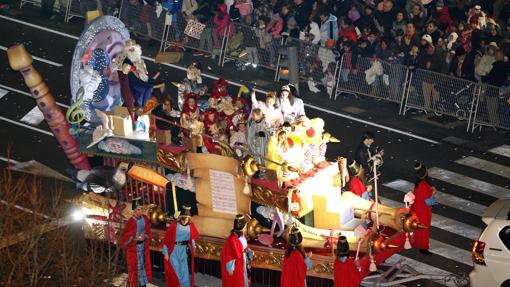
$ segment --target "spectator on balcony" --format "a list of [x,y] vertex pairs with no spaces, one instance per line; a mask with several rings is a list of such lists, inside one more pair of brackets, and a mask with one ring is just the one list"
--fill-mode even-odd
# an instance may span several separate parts
[[252,20],[252,14],[254,9],[253,4],[251,0],[235,0],[234,4],[235,8],[239,9],[239,11],[241,19],[241,23],[248,24],[246,25],[251,25]]
[[288,28],[287,24],[288,20],[292,17],[292,15],[289,9],[289,6],[285,5],[281,7],[281,9],[279,14],[282,19],[283,23],[282,33],[288,33]]
[[388,42],[390,42],[388,39],[384,38],[379,42],[379,44],[375,50],[375,56],[383,61],[388,61],[392,59],[393,57],[393,52],[389,49]]
[[474,7],[469,10],[467,14],[468,14],[467,23],[472,24],[476,26],[480,29],[484,29],[485,28],[487,24],[487,20],[485,12],[482,11],[480,5],[475,5]]
[[289,37],[296,39],[299,39],[300,31],[298,25],[297,27],[297,22],[295,18],[294,17],[290,17],[287,21],[287,30],[288,28]]
[[229,37],[235,34],[235,27],[232,23],[230,17],[227,12],[227,5],[221,2],[218,6],[215,12],[215,17],[214,15],[213,21],[215,26],[212,31],[212,36],[213,44],[214,48],[220,48],[220,41],[224,36],[227,32]]
[[182,13],[185,18],[188,19],[193,16],[193,15],[197,10],[199,8],[198,4],[196,0],[183,0],[182,9]]
[[365,30],[365,29],[371,31],[380,31],[380,26],[374,14],[374,7],[369,5],[365,7],[365,15],[360,18],[357,22],[356,24],[360,29]]
[[273,38],[277,39],[281,38],[281,33],[283,29],[283,20],[278,13],[273,13],[270,21],[266,28],[266,32],[270,33]]
[[318,24],[314,21],[311,21],[305,29],[303,33],[300,33],[300,40],[302,40],[306,43],[319,44],[321,37],[320,29]]
[[321,24],[320,28],[321,34],[321,45],[325,47],[327,39],[332,39],[334,44],[336,43],[338,36],[338,27],[337,20],[336,16],[335,16],[331,14],[327,11],[323,11],[320,16]]
[[461,46],[460,45],[457,41],[458,37],[458,35],[456,32],[452,32],[448,37],[447,45],[446,46],[449,52],[450,51],[455,51],[457,47]]
[[[484,37],[484,42],[486,43],[490,43],[492,42],[498,45],[500,45],[502,41],[501,30],[498,24],[494,23],[488,23],[486,31]],[[491,21],[493,21],[492,18]]]
[[422,51],[425,51],[427,46],[430,45],[434,45],[432,38],[429,34],[423,34],[420,41],[420,47]]
[[400,11],[396,13],[395,19],[393,22],[392,28],[394,35],[396,35],[396,31],[399,30],[401,30],[405,35],[406,31],[407,21],[405,16],[405,12],[404,11]]
[[294,17],[300,30],[304,30],[310,22],[309,19],[312,9],[312,5],[311,1],[297,0],[293,0],[294,6]]
[[342,45],[341,53],[343,57],[343,62],[340,74],[343,82],[348,82],[349,78],[349,74],[352,72],[356,76],[358,72],[357,67],[357,63],[358,55],[356,45],[347,40],[345,40]]

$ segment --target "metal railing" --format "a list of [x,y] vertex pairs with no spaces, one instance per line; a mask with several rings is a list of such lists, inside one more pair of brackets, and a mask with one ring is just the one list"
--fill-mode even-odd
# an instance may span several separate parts
[[[146,5],[141,0],[121,0],[119,7],[119,17],[130,31],[139,36],[160,42],[160,51],[165,51],[172,47],[189,48],[197,52],[209,53],[219,57],[217,65],[222,66],[228,61],[259,66],[275,71],[274,82],[282,80],[283,71],[288,69],[287,46],[297,47],[299,62],[299,79],[307,84],[310,90],[317,84],[323,87],[331,99],[336,100],[339,94],[347,93],[367,96],[400,104],[399,114],[404,114],[410,109],[416,109],[434,113],[439,116],[445,114],[467,122],[467,130],[472,132],[477,128],[488,126],[506,129],[510,129],[510,108],[508,91],[492,86],[426,70],[417,69],[412,71],[404,65],[371,58],[358,57],[354,68],[352,59],[347,59],[345,55],[339,56],[331,49],[289,37],[276,38],[265,31],[254,27],[237,23],[232,23],[220,31],[211,21],[199,24],[201,33],[189,33],[189,27],[196,19],[183,17],[181,13],[170,15],[168,11],[152,5]],[[66,21],[75,16],[83,17],[87,7],[86,3],[91,3],[98,0],[67,0]],[[24,2],[37,0],[22,0],[22,6]]]

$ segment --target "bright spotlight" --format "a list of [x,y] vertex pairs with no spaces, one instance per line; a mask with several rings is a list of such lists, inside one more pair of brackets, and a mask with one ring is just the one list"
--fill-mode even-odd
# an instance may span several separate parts
[[76,221],[80,221],[84,219],[85,218],[85,214],[81,211],[83,210],[77,209],[79,210],[75,210],[72,214],[73,219]]

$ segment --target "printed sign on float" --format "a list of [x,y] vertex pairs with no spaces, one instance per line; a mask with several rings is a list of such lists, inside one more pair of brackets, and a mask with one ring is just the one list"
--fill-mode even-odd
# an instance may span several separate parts
[[234,181],[234,176],[231,174],[226,172],[214,170],[209,170],[210,182],[212,197],[212,207],[213,211],[217,212],[233,214],[237,214],[237,208],[236,195]]

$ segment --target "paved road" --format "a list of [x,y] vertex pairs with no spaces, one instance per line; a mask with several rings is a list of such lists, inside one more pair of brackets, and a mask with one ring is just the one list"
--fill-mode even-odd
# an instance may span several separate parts
[[[496,199],[509,195],[510,161],[510,147],[507,136],[496,142],[479,146],[475,151],[463,145],[456,145],[431,136],[436,128],[438,134],[446,134],[440,127],[430,126],[430,130],[410,134],[409,130],[401,130],[398,123],[388,126],[374,120],[383,114],[359,120],[354,113],[350,119],[345,114],[321,108],[328,105],[307,97],[307,113],[309,117],[320,117],[325,120],[327,129],[342,142],[331,146],[327,155],[331,160],[340,155],[350,158],[364,130],[372,130],[376,135],[376,144],[385,147],[386,155],[382,179],[379,188],[383,203],[392,206],[402,206],[403,194],[411,189],[414,176],[412,167],[415,161],[423,161],[430,169],[433,183],[440,192],[438,196],[439,204],[435,206],[431,231],[431,256],[423,256],[413,249],[391,258],[390,263],[402,258],[410,265],[425,274],[468,274],[472,268],[470,252],[472,242],[477,239],[484,226],[480,217],[481,212]],[[80,25],[75,23],[73,27],[55,28],[55,22],[42,25],[35,21],[18,20],[0,15],[0,103],[0,159],[5,160],[8,149],[12,158],[19,161],[35,159],[61,172],[66,166],[66,160],[45,123],[37,121],[35,103],[30,97],[19,73],[12,72],[7,65],[5,48],[16,42],[24,43],[28,49],[36,58],[34,65],[43,76],[64,111],[69,103],[69,76],[70,64]],[[182,69],[152,64],[150,57],[146,63],[151,72],[161,71],[166,82],[181,80],[185,75]],[[422,280],[405,286],[438,286],[450,284]],[[357,108],[368,114],[375,102],[367,102]],[[205,83],[212,85],[212,78],[205,74]],[[36,118],[32,123],[26,120],[29,113]],[[214,66],[211,73],[218,74],[223,72]]]

